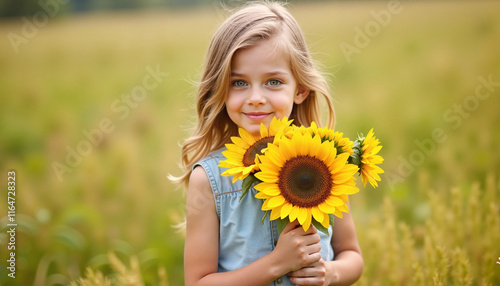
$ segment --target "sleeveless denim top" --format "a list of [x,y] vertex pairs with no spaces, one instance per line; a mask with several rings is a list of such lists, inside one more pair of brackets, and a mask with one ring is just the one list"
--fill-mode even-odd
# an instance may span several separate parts
[[[218,166],[225,157],[220,153],[227,148],[223,148],[209,154],[208,156],[196,163],[193,167],[200,166],[204,169],[208,177],[214,197],[217,215],[219,220],[219,245],[218,272],[224,272],[239,269],[253,262],[271,252],[275,247],[279,237],[276,222],[269,220],[269,215],[262,221],[265,212],[261,210],[263,200],[255,198],[256,190],[252,187],[240,203],[241,187],[241,179],[233,184],[232,178],[219,175],[226,169]],[[329,231],[330,235],[319,232],[322,258],[326,261],[332,260],[334,255],[331,243],[332,229],[330,225]],[[284,275],[268,285],[293,285],[289,280],[288,276]]]

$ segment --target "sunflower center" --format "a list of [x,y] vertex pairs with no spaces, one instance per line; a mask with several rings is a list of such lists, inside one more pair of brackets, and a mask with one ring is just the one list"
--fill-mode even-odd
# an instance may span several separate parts
[[245,167],[247,167],[255,164],[255,159],[256,155],[263,155],[262,150],[267,147],[268,143],[272,143],[274,140],[274,136],[270,136],[268,137],[264,137],[257,141],[248,148],[243,156],[242,162]]
[[327,199],[333,186],[331,173],[323,161],[310,156],[297,156],[285,162],[279,174],[279,180],[278,185],[281,193],[289,203],[301,207],[308,208],[319,205]]

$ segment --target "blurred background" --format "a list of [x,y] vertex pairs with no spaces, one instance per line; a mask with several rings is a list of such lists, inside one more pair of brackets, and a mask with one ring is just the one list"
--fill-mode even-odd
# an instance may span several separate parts
[[[7,190],[7,172],[16,171],[16,279],[8,277],[9,240],[6,190],[0,203],[0,285],[64,285],[102,275],[117,285],[183,285],[183,232],[175,227],[184,217],[184,188],[170,183],[167,174],[180,175],[180,143],[188,136],[195,121],[194,100],[210,38],[229,13],[227,9],[245,2],[180,0],[119,1],[71,0],[3,1],[0,9],[0,187]],[[336,128],[352,139],[373,127],[383,146],[384,173],[378,190],[368,186],[350,199],[365,260],[365,272],[357,285],[498,285],[500,281],[500,188],[500,153],[497,149],[500,141],[500,1],[402,1],[289,1],[289,8],[303,29],[313,55],[329,78],[336,109]]]

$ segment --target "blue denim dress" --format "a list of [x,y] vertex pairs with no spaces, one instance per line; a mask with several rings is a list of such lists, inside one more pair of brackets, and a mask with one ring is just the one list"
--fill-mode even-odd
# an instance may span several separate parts
[[[226,169],[217,166],[226,158],[221,153],[227,148],[223,148],[213,152],[203,159],[196,163],[193,167],[200,166],[204,169],[208,177],[214,197],[217,215],[219,220],[219,247],[218,272],[224,272],[239,269],[257,260],[272,251],[275,247],[279,237],[276,222],[269,220],[269,216],[262,222],[265,212],[261,210],[263,200],[255,198],[256,190],[252,187],[240,203],[241,187],[242,182],[239,180],[233,184],[232,178],[219,175]],[[329,236],[319,231],[320,239],[322,260],[328,261],[332,260],[334,255],[331,243],[332,228],[330,225]],[[285,275],[273,281],[270,285],[294,285],[289,280],[289,276]]]

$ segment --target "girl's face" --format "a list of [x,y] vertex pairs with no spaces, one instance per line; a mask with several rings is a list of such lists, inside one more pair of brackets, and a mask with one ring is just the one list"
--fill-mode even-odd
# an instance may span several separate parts
[[303,102],[310,91],[304,88],[299,88],[290,68],[289,63],[283,54],[276,52],[273,39],[260,41],[257,45],[244,49],[239,50],[233,55],[231,66],[230,85],[225,103],[228,114],[232,121],[240,127],[255,135],[259,135],[260,127],[261,122],[268,128],[273,117],[281,118],[290,116],[294,103],[299,104]]

